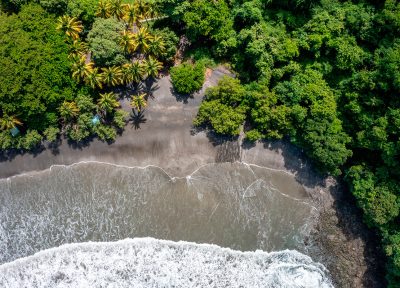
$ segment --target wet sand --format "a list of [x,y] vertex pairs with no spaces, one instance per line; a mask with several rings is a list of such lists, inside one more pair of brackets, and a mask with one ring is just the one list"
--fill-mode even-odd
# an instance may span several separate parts
[[[332,179],[325,179],[315,172],[300,150],[289,144],[281,141],[258,143],[254,147],[243,144],[241,139],[227,139],[216,137],[206,131],[197,131],[191,125],[203,97],[205,88],[216,84],[219,78],[228,72],[221,68],[213,71],[202,90],[191,98],[184,97],[173,93],[169,77],[163,77],[153,85],[153,97],[149,100],[148,107],[141,117],[129,122],[121,136],[111,145],[95,139],[86,146],[80,148],[70,144],[65,140],[55,149],[45,149],[37,154],[7,155],[0,163],[0,179],[27,172],[44,170],[56,164],[68,165],[84,161],[95,161],[127,166],[141,166],[154,165],[163,168],[170,176],[185,176],[207,163],[241,161],[287,172],[293,174],[297,181],[302,184],[321,209],[321,220],[317,226],[311,241],[317,241],[322,250],[309,252],[312,257],[326,265],[331,272],[338,287],[379,287],[382,282],[374,268],[375,250],[368,250],[367,244],[370,240],[366,229],[361,222],[361,218],[356,210],[343,210],[339,204],[343,196],[343,189],[338,188]],[[124,101],[122,106],[129,111],[128,102]],[[342,219],[343,215],[350,220]]]

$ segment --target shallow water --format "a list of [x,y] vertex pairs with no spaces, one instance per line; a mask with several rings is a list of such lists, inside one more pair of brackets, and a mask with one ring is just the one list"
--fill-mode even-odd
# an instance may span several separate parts
[[[252,251],[256,250],[275,251],[290,249],[305,251],[305,241],[317,216],[317,211],[303,187],[297,183],[291,174],[243,163],[222,163],[205,165],[186,177],[178,178],[170,176],[160,168],[152,166],[142,168],[117,166],[104,163],[91,162],[65,166],[54,166],[49,170],[17,176],[0,180],[0,264],[31,255],[43,250],[69,243],[78,243],[91,241],[108,242],[127,238],[150,237],[175,241],[187,241],[213,244],[242,251]],[[33,278],[18,276],[28,266],[32,268],[32,274],[56,278],[47,274],[50,266],[57,264],[61,273],[67,273],[73,265],[80,265],[71,260],[86,253],[86,249],[91,250],[89,259],[101,259],[104,247],[111,247],[111,254],[135,248],[136,242],[130,246],[107,244],[101,246],[86,244],[70,251],[64,247],[58,248],[49,254],[14,262],[11,271],[8,264],[0,265],[0,269],[8,273],[6,278],[0,278],[5,282],[10,276],[14,281]],[[276,278],[300,279],[310,279],[316,283],[325,283],[325,270],[314,273],[312,269],[321,266],[297,251],[283,253],[276,259],[267,253],[259,257],[273,266],[263,266],[259,281]],[[217,249],[218,259],[191,244],[193,257],[210,258],[207,263],[217,261],[222,270],[224,265],[218,258],[227,251]],[[87,276],[95,280],[97,273],[115,264],[94,260],[83,265],[95,266]],[[161,250],[170,255],[171,246],[153,239],[146,249],[152,255]],[[286,265],[285,277],[275,271],[274,264],[277,259]],[[260,269],[257,253],[246,260],[254,270]],[[184,266],[190,257],[183,259],[164,259],[172,265]],[[146,269],[161,269],[162,262],[151,262]],[[292,267],[291,256],[298,260],[292,270],[286,267]],[[178,279],[176,287],[187,287],[185,283]],[[152,287],[165,287],[157,280]],[[237,273],[226,268],[222,274]],[[252,279],[241,275],[245,284]],[[309,264],[304,265],[302,257],[306,257]],[[101,247],[99,253],[95,251],[96,247]],[[233,262],[241,263],[240,257]],[[309,271],[307,265],[314,267]],[[321,287],[311,285],[303,287]],[[73,287],[60,285],[56,287]],[[11,277],[16,272],[16,278]],[[38,287],[48,287],[44,284]]]
[[325,268],[308,257],[295,251],[285,251],[270,253],[260,251],[244,253],[212,245],[165,241],[146,238],[144,239],[128,239],[114,243],[92,243],[70,244],[57,248],[44,251],[30,257],[0,266],[0,287],[160,287],[306,287],[325,288],[332,287]]
[[100,163],[81,163],[71,166],[55,166],[46,171],[9,178],[0,181],[0,263],[31,255],[41,250],[62,245],[66,243],[93,241],[112,241],[137,237],[150,237],[177,241],[182,240],[200,243],[210,243],[243,251],[259,249],[270,251],[285,249],[297,249],[301,246],[316,213],[304,189],[288,174],[241,163],[211,164],[202,167],[187,177],[181,178],[172,178],[158,167],[135,168],[121,167]]

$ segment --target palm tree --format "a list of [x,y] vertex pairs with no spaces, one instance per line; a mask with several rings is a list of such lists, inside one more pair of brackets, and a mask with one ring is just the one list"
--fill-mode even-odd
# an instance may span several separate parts
[[123,74],[121,68],[117,66],[112,66],[114,67],[110,67],[102,68],[102,72],[101,75],[103,83],[107,85],[108,86],[116,86],[122,83],[123,81]]
[[95,15],[97,16],[95,17],[108,18],[111,16],[111,6],[109,2],[107,1],[100,1],[98,4],[98,8]]
[[98,109],[102,111],[103,112],[105,117],[106,117],[107,113],[111,113],[114,109],[119,107],[121,105],[120,104],[117,99],[115,94],[111,92],[109,93],[100,94],[100,97],[97,103],[98,107]]
[[133,52],[135,44],[133,37],[133,34],[129,31],[125,30],[121,32],[121,36],[119,42],[120,45],[123,49],[126,54]]
[[64,101],[60,107],[58,109],[62,118],[63,118],[64,122],[66,122],[78,116],[80,110],[79,109],[74,101],[68,102],[69,101]]
[[138,61],[134,61],[134,62],[126,64],[123,65],[123,70],[125,83],[128,84],[133,82],[136,83],[140,82],[143,79],[144,73],[143,65]]
[[144,70],[147,76],[148,77],[152,78],[156,78],[157,77],[159,72],[163,67],[162,63],[160,62],[156,59],[150,56],[146,61],[145,59],[143,66],[144,66]]
[[149,41],[148,48],[149,46],[148,50],[149,54],[155,57],[158,57],[164,54],[165,52],[165,44],[161,36],[157,35],[154,35]]
[[147,12],[149,8],[149,6],[147,2],[142,0],[136,0],[134,5],[135,5],[136,14],[141,16],[139,17],[143,19],[146,18],[148,13]]
[[84,42],[79,40],[74,40],[71,45],[69,45],[70,54],[69,55],[70,58],[79,58],[87,54],[88,47],[87,43]]
[[98,68],[97,67],[93,69],[90,74],[88,74],[85,80],[86,82],[86,84],[90,85],[93,89],[98,88],[102,89],[102,76],[99,72]]
[[0,118],[0,126],[1,130],[10,130],[14,128],[18,125],[22,125],[22,122],[14,115],[10,115],[4,114],[2,118]]
[[146,94],[144,92],[143,94],[137,95],[133,95],[131,96],[131,100],[130,104],[132,108],[137,110],[139,113],[147,106],[147,102],[145,98],[146,96]]
[[111,14],[117,18],[119,20],[123,18],[125,13],[125,5],[124,3],[123,5],[121,0],[112,0],[110,3],[110,10]]
[[139,23],[140,18],[136,11],[136,9],[135,5],[131,4],[127,4],[125,7],[125,10],[124,19],[128,25],[128,27],[132,27],[135,23],[137,26],[140,22]]
[[148,33],[147,28],[143,27],[142,27],[134,34],[135,46],[134,44],[135,52],[137,49],[140,53],[144,54],[148,51],[149,47],[149,41],[151,40],[152,36]]
[[74,17],[71,17],[66,15],[64,16],[59,17],[58,21],[57,30],[64,32],[67,36],[71,37],[73,40],[77,40],[79,37],[79,32],[80,34],[83,30],[83,26],[81,22]]
[[92,62],[86,63],[86,58],[84,55],[76,59],[76,60],[72,66],[72,77],[79,82],[86,79],[93,71],[93,69],[94,63]]

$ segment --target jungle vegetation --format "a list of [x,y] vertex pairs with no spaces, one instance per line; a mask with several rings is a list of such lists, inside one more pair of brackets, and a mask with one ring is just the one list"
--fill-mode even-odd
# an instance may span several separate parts
[[[181,77],[196,79],[196,61],[204,63],[229,63],[237,78],[223,78],[218,85],[207,91],[194,124],[208,127],[221,134],[236,136],[243,132],[248,141],[285,138],[304,150],[321,172],[343,178],[364,214],[365,222],[381,236],[383,252],[387,255],[387,280],[390,287],[400,287],[400,138],[400,1],[393,0],[176,0],[98,1],[94,0],[1,0],[0,33],[0,149],[16,148],[30,149],[45,139],[53,142],[61,132],[77,142],[94,134],[103,139],[113,139],[124,124],[124,113],[119,110],[116,92],[119,88],[135,84],[147,77],[156,77],[161,67],[172,65],[179,38],[183,36],[191,43],[187,53],[192,60],[171,70],[175,89],[188,93],[197,90],[199,85],[185,87]],[[131,98],[132,107],[138,110],[146,108],[146,95],[138,94]],[[15,138],[9,131],[17,126],[22,133]],[[93,115],[100,116],[100,125],[91,125]]]

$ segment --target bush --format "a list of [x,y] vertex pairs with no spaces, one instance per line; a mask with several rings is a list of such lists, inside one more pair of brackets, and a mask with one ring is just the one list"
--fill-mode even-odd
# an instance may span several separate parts
[[114,113],[114,117],[113,122],[116,127],[120,129],[123,129],[126,123],[126,117],[130,114],[123,110],[118,110]]
[[30,150],[37,147],[41,142],[43,137],[35,130],[31,130],[26,133],[26,135],[20,140],[22,140],[21,144],[22,148],[27,149],[25,150]]
[[165,51],[164,55],[161,56],[160,60],[164,61],[165,62],[173,63],[177,50],[177,46],[179,41],[179,37],[173,31],[168,28],[166,28],[159,30],[155,30],[154,34],[161,36],[164,42],[165,46]]
[[100,139],[103,141],[114,141],[117,135],[116,130],[112,127],[104,125],[97,125],[94,130],[99,138]]
[[253,130],[247,131],[245,134],[245,139],[250,141],[253,142],[257,141],[263,138],[263,136],[258,130],[254,129]]
[[56,127],[48,127],[43,133],[43,134],[48,142],[52,142],[51,143],[56,141],[59,133],[60,133],[60,129]]
[[172,68],[171,69],[171,78],[173,86],[176,92],[183,94],[191,94],[201,89],[203,85],[205,78],[205,67],[199,63],[194,65],[189,63],[184,63],[180,65]]

